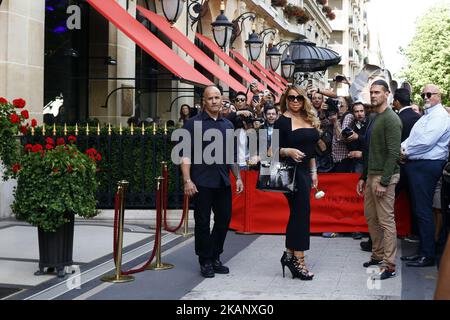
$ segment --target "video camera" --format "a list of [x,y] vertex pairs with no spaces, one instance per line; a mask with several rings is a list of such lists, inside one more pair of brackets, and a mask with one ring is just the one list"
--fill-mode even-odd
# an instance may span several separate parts
[[325,102],[326,106],[327,104],[327,109],[325,110],[325,114],[327,118],[336,114],[338,114],[340,105],[341,104],[339,100],[328,98]]

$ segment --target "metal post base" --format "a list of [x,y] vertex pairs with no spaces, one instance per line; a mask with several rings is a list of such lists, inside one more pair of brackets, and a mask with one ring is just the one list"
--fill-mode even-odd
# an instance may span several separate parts
[[195,233],[191,232],[186,232],[188,233],[182,232],[176,232],[177,235],[180,235],[184,237],[189,237],[193,235]]
[[150,270],[166,270],[174,268],[174,265],[165,263],[162,263],[158,264],[154,263],[152,264],[145,269]]
[[118,283],[122,283],[134,281],[134,277],[129,275],[121,275],[119,276],[115,275],[111,275],[109,276],[105,276],[100,279],[105,282]]

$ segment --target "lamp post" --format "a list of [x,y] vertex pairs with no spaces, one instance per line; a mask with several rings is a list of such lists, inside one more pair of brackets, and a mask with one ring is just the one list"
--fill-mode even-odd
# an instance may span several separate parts
[[282,62],[281,60],[282,71],[282,75],[285,79],[289,81],[292,77],[294,72],[295,66],[295,64],[291,59],[288,51],[287,53],[287,57]]
[[162,10],[165,17],[169,22],[169,23],[173,25],[177,21],[181,14],[183,10],[184,4],[186,0],[161,0]]
[[276,46],[272,45],[269,45],[269,48],[267,52],[266,51],[266,56],[268,59],[269,65],[272,70],[275,71],[277,70],[280,64],[282,55],[279,51]]
[[246,46],[248,55],[250,59],[250,60],[254,61],[258,59],[260,55],[263,43],[259,35],[255,30],[256,28],[255,24],[253,24],[252,32],[249,36],[248,40],[245,41]]
[[216,44],[224,50],[227,47],[229,47],[232,34],[233,30],[233,23],[228,20],[224,13],[225,7],[224,1],[222,0],[220,7],[220,14],[215,21],[211,23],[213,35],[215,40]]

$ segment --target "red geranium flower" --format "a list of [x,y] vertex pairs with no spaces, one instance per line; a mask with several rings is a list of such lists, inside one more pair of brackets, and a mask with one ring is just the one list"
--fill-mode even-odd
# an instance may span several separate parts
[[35,144],[32,148],[32,152],[34,152],[35,153],[43,150],[43,146],[40,144]]
[[10,115],[10,121],[12,124],[19,123],[20,121],[20,119],[18,115],[14,113]]
[[55,147],[51,144],[46,144],[46,149],[49,150],[53,149]]
[[22,108],[26,105],[26,101],[20,98],[18,99],[13,100],[13,105],[17,108]]
[[0,104],[7,104],[8,102],[8,100],[2,97],[0,97]]
[[28,119],[29,118],[29,114],[27,110],[23,110],[22,109],[21,114],[24,119]]
[[45,141],[48,145],[49,144],[54,145],[55,143],[53,139],[54,138],[47,137]]
[[17,163],[13,165],[12,169],[14,173],[17,173],[21,168],[20,164]]
[[75,136],[71,135],[68,137],[68,141],[71,143],[75,143],[77,139],[76,138]]
[[26,135],[27,133],[27,127],[26,126],[22,126],[21,125],[20,130],[22,133],[22,134]]
[[32,119],[31,121],[31,125],[32,127],[36,127],[37,125],[37,120],[36,119]]
[[57,144],[58,146],[61,145],[65,145],[65,141],[64,138],[58,138],[57,140]]
[[72,172],[73,172],[73,167],[70,165],[68,165],[67,170],[69,173]]
[[28,152],[32,150],[33,148],[34,147],[30,144],[26,144],[24,148],[25,152]]

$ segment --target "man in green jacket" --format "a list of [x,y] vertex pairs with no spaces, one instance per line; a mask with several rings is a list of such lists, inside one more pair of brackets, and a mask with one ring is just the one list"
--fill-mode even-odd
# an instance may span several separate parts
[[370,91],[371,103],[375,111],[369,122],[366,133],[366,144],[364,152],[364,170],[357,186],[357,192],[360,196],[364,195],[364,210],[372,242],[372,253],[371,260],[363,264],[363,267],[380,266],[379,278],[383,280],[395,276],[395,260],[397,248],[397,235],[394,215],[395,187],[400,177],[398,165],[402,126],[401,121],[395,112],[388,107],[389,85],[383,80],[375,80],[371,86]]

